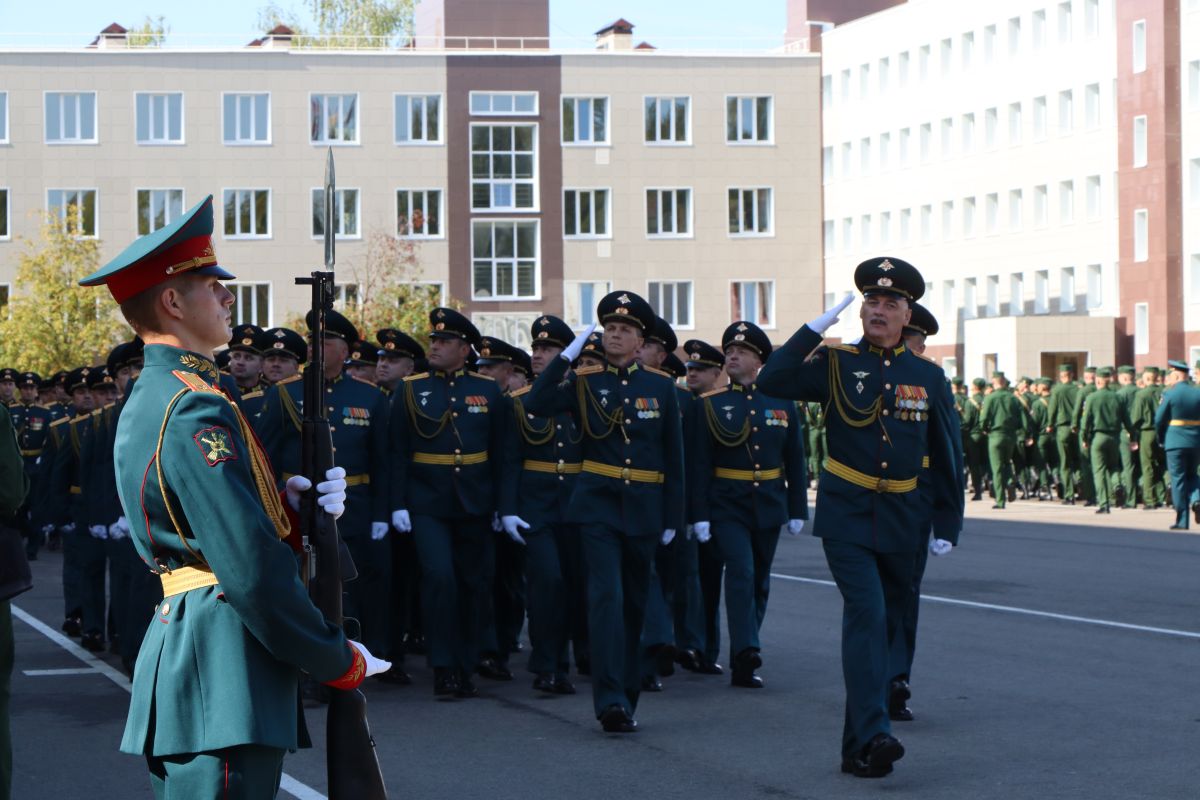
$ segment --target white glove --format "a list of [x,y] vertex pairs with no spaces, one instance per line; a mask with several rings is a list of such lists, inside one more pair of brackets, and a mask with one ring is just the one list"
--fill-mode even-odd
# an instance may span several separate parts
[[806,521],[802,519],[790,519],[786,524],[787,533],[793,536],[798,536],[803,532]]
[[949,553],[953,546],[949,541],[943,539],[933,538],[929,544],[929,552],[933,555],[938,557],[943,556]]
[[115,540],[120,540],[126,537],[130,533],[127,520],[124,516],[120,516],[117,521],[112,524],[108,527],[109,538]]
[[695,538],[701,543],[707,543],[711,538],[711,524],[708,520],[694,523],[693,530]]
[[372,655],[364,645],[356,641],[350,640],[350,644],[363,656],[366,664],[366,671],[364,677],[368,677],[385,672],[392,667],[391,662],[380,659]]
[[660,542],[664,546],[669,545],[675,537],[676,533],[675,529],[665,529],[662,534]]
[[519,531],[521,529],[528,529],[532,526],[517,515],[507,515],[499,517],[503,531],[515,542],[524,546],[525,542]]
[[854,300],[854,293],[847,293],[843,300],[825,312],[814,320],[808,323],[808,327],[815,332],[822,335],[831,327],[838,322],[839,315]]
[[374,542],[381,540],[387,535],[389,528],[388,522],[372,522],[371,534],[371,538]]
[[398,531],[402,533],[412,532],[412,524],[408,510],[401,509],[392,512],[391,522],[392,526]]
[[56,526],[53,524],[45,524],[41,530],[43,535],[48,535],[54,531]]
[[501,523],[500,518],[497,512],[493,512],[493,517],[491,522],[491,526],[493,531],[498,533],[504,530],[503,524]]
[[[326,481],[320,483],[316,486],[318,506],[336,519],[344,513],[346,497],[345,469],[341,467],[334,467],[326,471]],[[300,495],[312,487],[312,483],[305,477],[298,474],[288,479],[285,486],[288,502],[294,511],[298,511],[300,506]]]
[[72,533],[76,530],[76,526],[74,522],[70,522],[65,524],[61,527],[61,530],[66,533]]
[[108,538],[108,527],[100,523],[100,525],[91,525],[88,529],[91,536],[97,539],[103,540]]
[[578,357],[591,334],[596,330],[596,324],[594,321],[589,327],[580,332],[570,344],[561,352],[561,356],[569,362],[573,362]]

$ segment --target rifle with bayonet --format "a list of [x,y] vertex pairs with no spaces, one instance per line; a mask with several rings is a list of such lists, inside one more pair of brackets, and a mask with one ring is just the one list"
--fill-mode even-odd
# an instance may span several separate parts
[[[324,270],[313,271],[309,277],[296,278],[296,284],[311,286],[310,342],[308,362],[304,371],[304,400],[301,424],[302,446],[302,474],[315,485],[325,480],[326,472],[334,466],[331,432],[325,409],[325,383],[323,345],[326,311],[331,310],[334,296],[335,177],[332,149],[328,151],[324,192]],[[346,691],[331,688],[327,719],[327,770],[329,800],[386,800],[386,791],[374,743],[367,722],[365,696],[357,689]],[[300,517],[309,575],[308,588],[315,604],[331,624],[345,626],[342,607],[343,581],[354,577],[355,571],[340,537],[334,519],[317,505],[315,488],[303,494]]]

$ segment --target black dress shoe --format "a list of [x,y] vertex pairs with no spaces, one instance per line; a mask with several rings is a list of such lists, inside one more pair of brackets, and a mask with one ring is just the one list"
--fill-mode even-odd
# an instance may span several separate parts
[[458,677],[450,668],[441,667],[434,668],[434,692],[435,696],[454,696],[460,689],[460,682]]
[[748,648],[737,655],[732,663],[731,685],[746,688],[760,689],[764,686],[763,679],[754,672],[763,665],[759,651],[753,648]]
[[611,705],[602,712],[600,721],[605,732],[614,733],[632,733],[637,731],[637,723],[625,709],[619,705]]
[[104,649],[104,644],[102,636],[97,632],[84,633],[81,639],[81,644],[83,648],[91,652],[102,652]]
[[539,673],[535,678],[531,686],[535,690],[547,693],[555,693],[555,677],[550,673]]
[[843,758],[841,771],[852,773],[857,777],[872,778],[884,777],[893,771],[892,764],[904,756],[904,748],[898,739],[887,734],[877,734],[854,758]]
[[566,675],[555,675],[553,682],[553,693],[561,695],[572,695],[576,694],[576,688],[569,680]]
[[479,695],[478,689],[468,675],[462,674],[459,677],[459,688],[455,693],[455,697],[461,699],[466,699],[477,698]]
[[699,672],[699,667],[702,659],[698,651],[693,648],[685,648],[678,651],[676,655],[676,661],[682,668],[691,672]]
[[388,670],[373,677],[384,683],[407,686],[412,685],[413,681],[411,676],[403,670],[399,664],[394,664]]
[[673,675],[675,671],[674,667],[676,650],[674,646],[670,644],[664,644],[652,648],[655,664],[655,670],[658,675],[665,677]]
[[662,692],[664,688],[663,685],[656,676],[651,675],[642,677],[641,690],[647,692]]
[[62,631],[69,636],[76,637],[80,636],[82,632],[81,621],[78,617],[67,617],[64,621],[61,627]]
[[494,657],[487,657],[482,659],[477,668],[477,673],[482,676],[494,680],[505,681],[509,681],[513,680],[513,674],[506,665],[501,663]]
[[992,509],[1001,509],[1001,510],[1005,508],[1005,505],[1001,503],[995,503],[992,507]]
[[722,675],[724,672],[723,667],[718,663],[702,659],[696,671],[700,674],[711,675]]
[[1169,530],[1188,530],[1188,526],[1185,524],[1177,524],[1170,526]]
[[1099,506],[1094,512],[1094,514],[1105,514],[1110,513],[1107,506]]
[[906,680],[902,679],[895,679],[890,683],[888,710],[890,719],[894,721],[912,721],[914,717],[911,710],[907,706],[907,702],[911,697],[911,691]]

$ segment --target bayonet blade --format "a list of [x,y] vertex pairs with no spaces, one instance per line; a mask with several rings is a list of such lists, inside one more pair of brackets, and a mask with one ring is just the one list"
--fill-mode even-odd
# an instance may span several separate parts
[[335,262],[335,170],[332,149],[331,146],[328,150],[325,174],[323,219],[324,225],[324,263],[327,270],[333,271]]

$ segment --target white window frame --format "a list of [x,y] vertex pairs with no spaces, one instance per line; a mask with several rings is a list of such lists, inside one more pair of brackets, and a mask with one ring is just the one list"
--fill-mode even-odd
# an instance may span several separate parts
[[[564,240],[612,240],[612,218],[613,192],[611,187],[563,187],[563,216],[562,233]],[[591,217],[594,230],[596,217],[595,210],[595,192],[606,192],[606,199],[603,217],[605,233],[580,233],[580,199],[586,195],[592,212]],[[576,193],[576,201],[575,205],[576,217],[575,221],[576,233],[572,234],[567,232],[567,208],[566,195],[571,192]]]
[[1074,131],[1074,95],[1072,89],[1061,90],[1058,94],[1058,135],[1068,135]]
[[1071,42],[1073,38],[1073,27],[1074,23],[1073,16],[1072,4],[1071,0],[1066,0],[1066,2],[1060,2],[1057,6],[1057,18],[1058,40],[1060,44],[1065,44]]
[[[260,241],[273,239],[273,227],[272,223],[273,211],[273,191],[268,187],[260,187],[223,187],[220,194],[221,201],[219,213],[214,208],[214,215],[220,217],[219,227],[225,240],[255,240]],[[267,230],[266,234],[244,233],[230,233],[225,230],[225,223],[224,210],[227,191],[236,193],[247,192],[256,193],[264,190],[267,194]],[[252,213],[255,206],[252,197],[251,202]],[[239,198],[235,194],[235,209]],[[256,218],[252,218],[252,227],[254,227],[253,222]]]
[[901,209],[899,221],[899,239],[901,245],[909,245],[912,241],[912,207]]
[[999,275],[987,275],[985,282],[985,317],[996,317],[1000,315],[999,284]]
[[[154,210],[154,193],[161,192],[179,192],[179,217],[187,210],[185,190],[181,187],[136,187],[133,196],[134,203],[133,216],[139,236],[146,235],[160,229],[153,228]],[[138,196],[142,192],[151,192],[149,205],[151,229],[143,233],[140,226],[141,220],[139,215]],[[164,205],[164,213],[165,221],[163,227],[169,226],[177,217],[171,216],[169,212],[169,203]]]
[[[273,99],[271,91],[236,91],[236,92],[221,92],[221,121],[220,134],[222,144],[226,146],[245,147],[254,147],[271,146],[273,141]],[[247,139],[236,138],[232,139],[225,138],[226,97],[248,97],[255,98],[259,96],[266,96],[266,138],[262,140],[253,138]],[[238,123],[240,118],[240,104],[235,100],[234,104],[235,122],[234,120],[235,138],[240,127]],[[251,129],[255,128],[256,120],[252,118]],[[252,115],[254,103],[252,101],[251,106]]]
[[961,312],[960,316],[964,319],[973,319],[977,317],[978,310],[977,281],[975,277],[964,278],[963,287]]
[[1084,35],[1086,39],[1093,39],[1099,36],[1101,24],[1100,19],[1100,5],[1099,0],[1084,0]]
[[[730,323],[740,319],[753,322],[764,330],[775,330],[777,321],[776,312],[776,281],[772,279],[737,278],[729,280],[730,290]],[[733,314],[733,301],[735,294],[741,291],[747,286],[752,285],[756,287],[761,284],[770,285],[769,307],[765,322],[760,322],[745,315],[738,317]],[[745,311],[745,302],[740,302],[741,308]]]
[[1050,309],[1049,294],[1049,269],[1035,271],[1035,283],[1034,314],[1048,314]]
[[[472,300],[476,302],[523,302],[538,301],[542,299],[541,269],[542,265],[541,220],[536,218],[505,217],[493,218],[472,218],[470,235],[471,239],[470,292]],[[514,225],[513,243],[514,253],[511,259],[507,258],[498,259],[494,251],[494,228],[492,229],[493,243],[493,253],[490,258],[492,266],[492,288],[497,286],[497,261],[511,261],[513,266],[513,289],[517,288],[519,284],[518,274],[519,266],[516,262],[524,260],[517,257],[517,244],[516,225],[534,225],[534,240],[536,252],[533,258],[533,273],[534,295],[493,295],[486,297],[477,297],[475,283],[475,261],[479,260],[474,255],[475,225]]]
[[1059,182],[1059,225],[1073,224],[1075,220],[1074,183],[1074,179],[1068,179]]
[[1032,105],[1033,116],[1032,123],[1033,130],[1032,137],[1034,141],[1040,141],[1045,139],[1048,134],[1048,105],[1046,95],[1042,95],[1033,98]]
[[1017,188],[1009,190],[1008,197],[1009,202],[1008,215],[1008,229],[1011,231],[1018,231],[1022,229],[1024,220],[1024,197],[1022,188]]
[[[576,331],[583,330],[598,320],[596,314],[596,303],[611,290],[612,282],[605,280],[563,280],[563,319]],[[586,284],[598,287],[593,293],[596,302],[585,306],[580,295],[581,287]],[[580,313],[578,321],[573,319],[574,315],[569,312],[567,305],[568,297],[573,297]]]
[[12,197],[11,188],[7,186],[0,186],[0,194],[3,194],[5,201],[3,210],[4,212],[0,219],[0,223],[4,226],[0,232],[0,241],[10,241],[12,238],[12,229],[11,225],[12,213]]
[[[516,150],[515,131],[517,127],[532,127],[532,148],[529,152],[532,159],[532,176],[527,179],[522,178],[498,179],[491,177],[477,179],[472,173],[472,164],[468,164],[467,174],[470,209],[472,213],[523,213],[532,214],[540,212],[540,176],[539,163],[540,123],[523,121],[517,122],[494,121],[471,123],[468,130],[468,158],[471,159],[477,153],[472,148],[475,128],[480,127],[492,129],[502,127],[512,128],[514,132],[513,139],[513,149],[508,151],[496,151],[489,148],[486,152],[489,156],[489,173],[491,169],[491,157],[499,153],[511,153],[514,159],[514,173],[516,154],[525,152]],[[513,205],[503,206],[494,204],[495,196],[495,185],[510,184]],[[489,205],[485,207],[475,207],[474,202],[474,188],[477,183],[489,185]],[[517,186],[528,183],[532,189],[532,205],[528,207],[517,206]]]
[[[50,91],[43,91],[43,127],[44,143],[52,146],[67,145],[94,145],[99,143],[99,128],[98,124],[99,106],[98,92],[85,90],[60,90]],[[64,119],[65,97],[71,97],[76,98],[76,133],[80,133],[82,118],[79,113],[80,98],[89,94],[93,96],[92,109],[92,138],[61,136]],[[50,138],[49,121],[49,105],[51,96],[57,97],[60,105],[58,138]]]
[[[726,121],[726,144],[730,146],[773,146],[775,142],[774,132],[775,126],[775,100],[773,94],[726,94],[725,99]],[[756,113],[758,100],[767,100],[768,112],[766,139],[760,139],[756,138],[748,139],[741,138],[742,131],[743,101],[748,100],[754,101]],[[728,125],[729,103],[730,99],[735,101],[736,116],[734,121],[736,133],[734,139],[729,139],[728,132]],[[754,123],[754,132],[758,134],[757,115],[755,112]],[[690,115],[690,101],[689,103],[689,117]]]
[[[257,308],[258,298],[253,291],[254,287],[266,285],[268,293],[266,315],[266,324],[260,326],[264,328],[274,327],[273,308],[274,295],[273,288],[273,281],[228,280],[223,283],[235,296],[235,305],[240,311],[240,288],[250,288],[251,306],[252,313]],[[246,320],[235,315],[231,320],[231,325],[250,324],[259,324],[253,319]]]
[[[694,239],[694,218],[695,208],[693,187],[681,186],[655,186],[653,187],[645,187],[643,193],[643,219],[647,219],[646,239]],[[662,207],[661,192],[686,192],[688,205],[687,214],[687,222],[688,230],[683,233],[674,232],[662,233]],[[656,217],[659,222],[659,233],[651,233],[648,229],[649,222],[648,217],[651,199],[649,195],[650,191],[659,193],[656,199],[657,204]],[[676,204],[679,198],[677,193],[675,199]],[[676,214],[672,213],[673,220]]]
[[1137,74],[1147,71],[1147,24],[1145,18],[1132,22],[1131,49],[1132,73]]
[[1025,312],[1024,309],[1024,277],[1022,273],[1017,272],[1010,274],[1009,299],[1009,314],[1012,316],[1023,316]]
[[[576,123],[574,134],[578,133],[579,101],[587,101],[594,107],[595,101],[603,101],[605,106],[604,119],[603,139],[598,140],[594,139],[582,140],[576,139],[568,142],[565,138],[565,130],[561,131],[562,135],[561,142],[562,147],[612,147],[611,134],[612,104],[611,95],[595,95],[567,94],[561,96],[561,105],[569,102],[573,104]],[[588,131],[594,137],[594,128],[589,125]]]
[[[343,209],[345,198],[347,192],[354,192],[356,205],[355,216],[356,229],[353,233],[335,232],[335,239],[340,241],[351,240],[358,240],[362,238],[362,200],[363,194],[360,187],[335,187],[335,204],[334,213],[336,227],[341,228],[344,222]],[[324,187],[310,187],[310,209],[317,200],[317,192],[324,193]],[[323,232],[318,233],[314,232],[310,237],[315,240],[323,239]],[[323,195],[320,207],[324,208]],[[314,216],[312,223],[316,221]]]
[[[393,94],[392,110],[393,144],[402,147],[439,147],[445,145],[445,107],[444,94],[437,92],[398,92]],[[422,132],[428,136],[428,106],[430,98],[436,98],[438,111],[436,139],[423,138],[419,139],[408,138],[403,140],[399,138],[399,130],[396,124],[397,107],[401,98],[408,98],[404,123],[406,132],[411,132],[414,99],[420,99],[422,107]]]
[[1148,163],[1148,118],[1145,114],[1133,116],[1133,127],[1131,139],[1132,147],[1132,168],[1145,168]]
[[[94,193],[94,215],[95,231],[91,234],[77,234],[75,238],[84,239],[100,239],[100,199],[98,187],[48,187],[45,191],[46,203],[45,207],[48,214],[56,208],[50,204],[50,192],[75,192],[79,193],[90,192]],[[63,211],[59,215],[59,221],[63,223],[65,228],[66,217],[65,213],[70,204],[67,203],[60,207]]]
[[1134,261],[1139,263],[1149,261],[1149,230],[1148,209],[1134,209],[1133,221],[1134,227],[1133,235],[1134,243]]
[[999,126],[998,107],[992,107],[985,109],[984,113],[985,143],[985,149],[989,151],[994,150],[998,147],[998,132]]
[[1033,197],[1033,227],[1038,228],[1047,227],[1049,216],[1048,209],[1048,184],[1041,184],[1034,186]]
[[1102,179],[1100,175],[1086,176],[1085,182],[1086,200],[1086,214],[1089,221],[1099,220],[1102,215],[1102,205],[1103,201],[1102,190]]
[[[394,218],[396,222],[395,236],[400,239],[411,240],[441,240],[446,238],[446,228],[445,215],[446,203],[445,190],[440,187],[397,187],[394,193]],[[400,192],[408,193],[409,199],[409,207],[412,208],[412,194],[419,192],[425,194],[425,207],[428,208],[428,196],[430,192],[438,192],[438,210],[436,219],[440,230],[437,234],[419,233],[413,233],[410,225],[408,233],[399,233],[400,205]]]
[[1149,354],[1150,349],[1150,325],[1149,302],[1134,303],[1134,354],[1139,355]]
[[5,145],[10,143],[9,128],[9,117],[10,117],[8,100],[9,94],[6,90],[0,90],[0,145]]
[[688,323],[684,324],[677,321],[677,315],[674,319],[660,313],[655,308],[655,313],[662,317],[676,330],[695,330],[695,281],[690,279],[669,279],[646,280],[646,300],[652,305],[650,288],[651,284],[659,284],[660,304],[663,287],[672,287],[672,291],[676,291],[676,302],[678,298],[675,287],[685,284],[689,286],[688,297]]
[[[540,112],[540,92],[533,90],[523,90],[519,91],[469,91],[468,109],[471,117],[538,117]],[[509,97],[513,99],[513,110],[495,110],[494,105],[497,97]],[[533,97],[532,110],[517,110],[516,103],[518,97]],[[476,110],[476,100],[487,98],[487,110]]]
[[1101,106],[1100,87],[1099,83],[1093,83],[1084,86],[1085,104],[1085,117],[1084,126],[1085,130],[1094,130],[1100,126],[1101,114]]
[[[186,105],[184,92],[134,92],[134,121],[135,143],[140,146],[182,146],[186,144]],[[151,137],[144,139],[137,138],[138,124],[138,102],[141,97],[147,97],[147,112],[150,116],[148,123]],[[170,97],[179,97],[179,139],[170,139]],[[157,138],[153,137],[154,119],[157,115],[155,111],[155,101],[158,97],[163,99],[163,107],[161,111],[164,117],[163,128],[166,133],[165,138]]]
[[1087,264],[1086,269],[1086,307],[1090,310],[1095,310],[1101,308],[1103,304],[1103,264]]
[[[341,147],[361,145],[361,133],[363,124],[361,95],[357,92],[309,92],[308,97],[309,121],[309,143],[313,146],[336,146]],[[335,138],[331,139],[326,137],[327,131],[324,122],[328,118],[330,98],[336,98],[340,107],[344,106],[347,97],[353,98],[354,134],[354,139]],[[316,110],[313,105],[320,99],[322,111],[322,123],[318,137],[313,139],[312,125],[314,121],[313,116]],[[345,121],[339,112],[338,126],[339,130],[344,130]]]
[[1009,146],[1018,146],[1022,144],[1023,138],[1023,126],[1024,122],[1023,109],[1023,104],[1020,100],[1009,104],[1008,109],[1008,142]]
[[[693,99],[691,95],[644,95],[642,106],[642,137],[644,145],[650,147],[686,147],[692,145],[693,115]],[[662,122],[660,117],[661,101],[670,100],[673,108],[676,101],[681,99],[685,100],[685,112],[684,116],[685,136],[683,140],[668,139],[664,140],[659,138]],[[654,110],[655,123],[654,128],[656,139],[645,139],[646,102],[651,100],[655,101]],[[672,135],[675,131],[675,116],[672,111],[670,124]]]
[[1077,307],[1076,299],[1077,291],[1075,269],[1072,265],[1071,267],[1063,267],[1060,271],[1059,312],[1074,312]]

